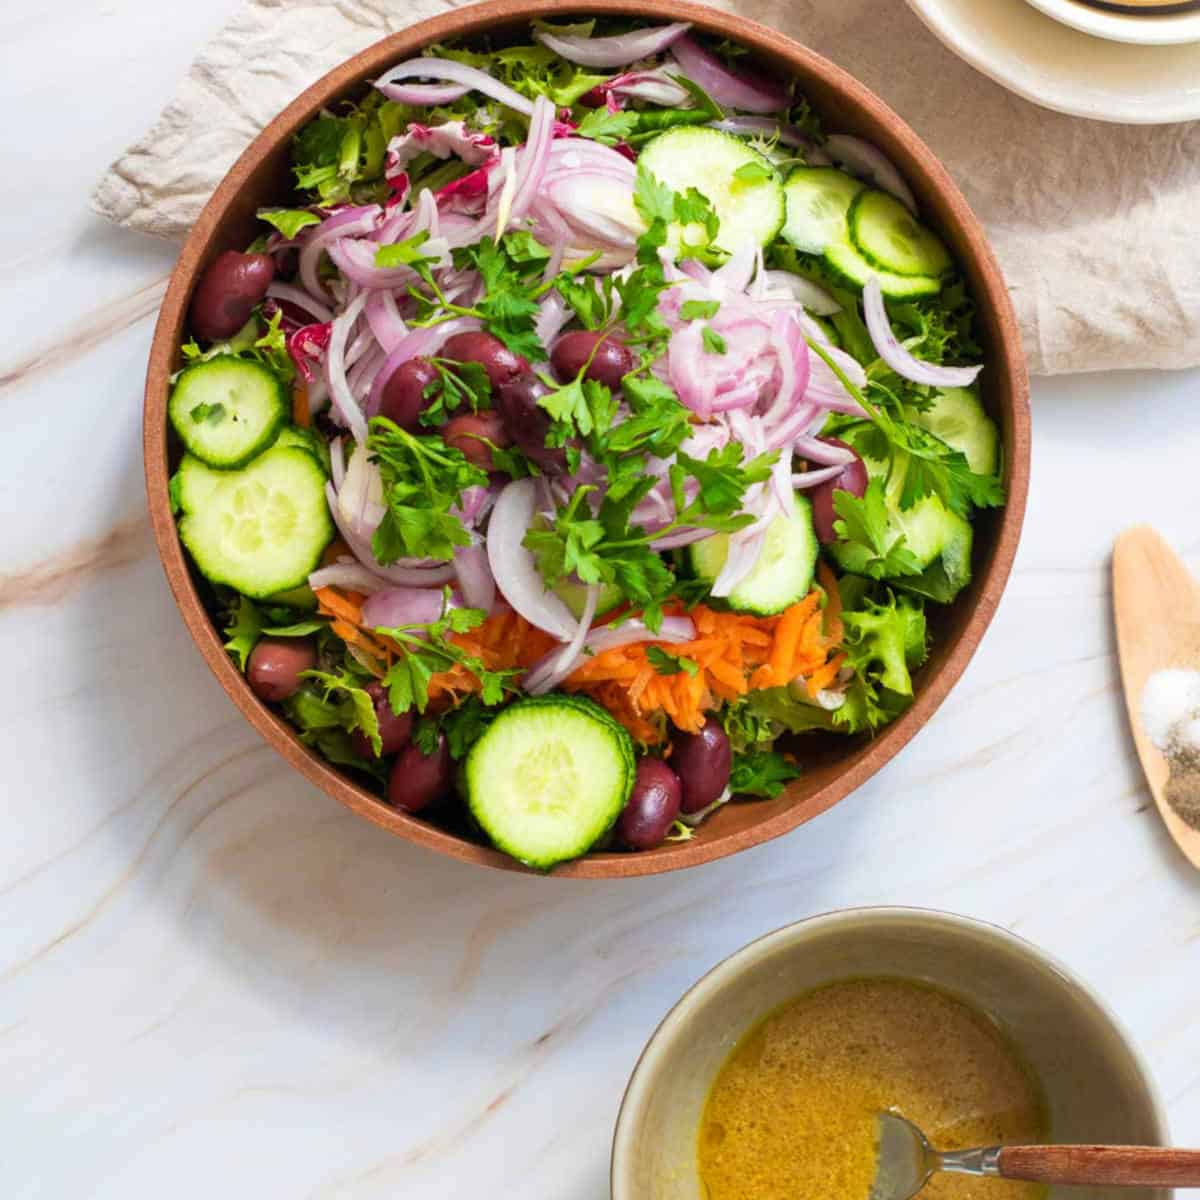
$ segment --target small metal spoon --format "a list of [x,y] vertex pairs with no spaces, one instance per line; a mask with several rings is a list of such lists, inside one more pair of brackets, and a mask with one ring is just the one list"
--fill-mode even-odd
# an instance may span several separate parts
[[921,1130],[895,1112],[877,1113],[878,1154],[876,1172],[868,1200],[907,1200],[918,1193],[934,1172],[941,1171],[981,1176],[994,1176],[1049,1184],[1172,1187],[1200,1187],[1200,1151],[1141,1146],[1066,1145],[1062,1146],[991,1146],[944,1152],[934,1150]]

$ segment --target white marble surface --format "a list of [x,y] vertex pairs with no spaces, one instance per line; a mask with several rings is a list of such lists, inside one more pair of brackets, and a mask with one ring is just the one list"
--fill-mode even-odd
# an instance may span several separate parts
[[879,777],[824,817],[779,841],[695,872],[620,883],[548,881],[471,869],[411,848],[356,819],[292,774],[243,722],[193,650],[170,599],[144,523],[139,438],[142,376],[156,298],[174,251],[101,226],[84,205],[91,180],[158,109],[200,39],[216,28],[234,0],[7,0],[0,8],[0,421],[0,644],[4,831],[0,856],[0,1192],[40,1200],[504,1196],[588,1200],[604,1197],[610,1129],[627,1073],[661,1015],[699,974],[752,937],[805,915],[852,904],[905,903],[944,907],[1005,924],[1058,954],[1119,1011],[1154,1069],[1178,1141],[1200,1144],[1200,911],[1196,877],[1168,842],[1143,787],[1120,707],[1108,605],[1107,559],[1113,535],[1132,521],[1152,520],[1200,567],[1194,517],[1200,489],[1200,373],[1039,381],[1035,389],[1034,479],[1025,537],[1007,596],[975,662],[928,729]]

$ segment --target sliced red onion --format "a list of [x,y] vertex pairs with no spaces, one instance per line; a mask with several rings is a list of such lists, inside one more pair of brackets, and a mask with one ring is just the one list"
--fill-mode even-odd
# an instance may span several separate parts
[[322,253],[331,242],[337,239],[365,235],[373,231],[383,211],[377,204],[363,207],[349,207],[329,217],[319,225],[302,232],[301,239],[303,246],[299,255],[298,275],[306,290],[315,298],[322,300],[328,299],[328,293],[318,277],[318,267]]
[[826,138],[825,149],[834,162],[840,163],[856,176],[868,179],[900,201],[915,215],[917,208],[915,198],[898,169],[878,148],[862,139],[848,135],[837,134]]
[[532,115],[532,105],[529,100],[483,71],[452,60],[433,58],[415,58],[394,66],[375,82],[375,87],[379,88],[412,79],[438,80],[461,85],[489,96],[510,108],[527,116]]
[[620,107],[615,100],[616,96],[631,99],[643,100],[663,107],[674,108],[694,107],[695,99],[664,67],[660,66],[651,70],[630,72],[620,75],[597,87],[595,91],[604,97],[610,111],[619,111]]
[[632,249],[646,226],[634,207],[632,187],[610,175],[590,170],[581,170],[568,174],[560,173],[545,182],[544,193],[575,232],[589,238],[596,239],[613,248]]
[[558,35],[543,28],[534,29],[534,38],[565,59],[583,66],[605,68],[620,67],[657,54],[679,41],[690,27],[690,23],[682,22],[610,37],[591,37],[572,35]]
[[707,529],[682,529],[651,541],[651,548],[658,552],[662,552],[687,546],[706,539],[714,535],[714,531]]
[[790,95],[786,88],[765,76],[752,80],[732,71],[689,36],[681,37],[672,44],[671,53],[685,75],[705,91],[719,105],[753,113],[771,113],[786,109],[790,102]]
[[727,557],[710,590],[713,597],[725,597],[731,594],[754,567],[758,560],[765,538],[765,531],[750,526],[731,535],[729,540]]
[[643,642],[656,642],[664,644],[680,644],[696,640],[697,634],[693,621],[689,617],[675,616],[665,616],[658,631],[653,631],[639,618],[633,618],[614,625],[607,625],[591,630],[584,643],[585,653],[597,654],[612,648]]
[[389,99],[401,104],[432,107],[451,104],[458,100],[470,90],[467,86],[454,84],[437,85],[381,83],[377,81],[375,87]]
[[534,103],[528,137],[520,153],[516,171],[516,187],[512,202],[510,220],[519,221],[527,214],[540,187],[549,161],[549,151],[554,134],[556,111],[554,104],[545,96],[538,96]]
[[574,636],[567,645],[549,653],[524,676],[523,683],[526,691],[533,695],[544,694],[552,690],[576,669],[580,661],[585,640],[594,619],[600,591],[599,584],[589,584],[586,589],[584,606]]
[[314,590],[329,586],[339,587],[369,595],[388,589],[393,585],[354,560],[343,558],[335,563],[315,570],[308,577],[308,586]]
[[847,464],[855,461],[856,456],[853,451],[817,438],[803,437],[795,439],[792,447],[795,454],[802,457],[811,463],[834,466],[841,470]]
[[366,305],[367,295],[363,293],[354,298],[343,312],[335,318],[325,362],[326,378],[334,406],[358,443],[365,442],[367,435],[367,422],[349,387],[345,365],[346,345],[350,331]]
[[313,316],[317,323],[327,324],[333,321],[333,314],[327,306],[315,299],[305,290],[289,284],[274,281],[269,286],[266,294],[270,298],[292,304]]
[[791,474],[791,486],[797,490],[807,489],[838,477],[844,473],[844,466],[839,464],[803,472],[799,472]]
[[935,365],[918,359],[902,346],[892,329],[886,310],[878,276],[872,276],[864,286],[863,297],[865,322],[873,343],[882,360],[900,376],[918,384],[941,388],[966,387],[972,384],[982,370],[982,365],[967,367],[951,367]]
[[474,539],[470,546],[457,548],[454,557],[454,567],[460,591],[467,606],[488,612],[492,611],[496,596],[496,587],[484,545]]
[[399,587],[375,592],[363,606],[362,619],[365,626],[376,629],[385,628],[397,628],[409,625],[428,625],[438,620],[443,610],[443,596],[441,592],[425,588],[413,588]]
[[498,589],[513,609],[532,624],[567,643],[572,639],[579,626],[560,597],[547,590],[532,554],[522,543],[532,523],[536,508],[537,486],[534,480],[526,478],[509,483],[497,498],[489,523],[487,544],[488,558]]
[[550,344],[568,321],[572,315],[565,301],[557,290],[550,290],[540,303],[538,316],[535,321],[535,332],[540,344],[544,347]]
[[394,294],[389,291],[371,291],[365,307],[365,315],[372,332],[385,353],[390,353],[408,333],[407,326],[400,315]]
[[[375,242],[338,239],[327,245],[327,252],[344,277],[360,287],[368,289],[392,289],[404,288],[418,280],[419,276],[411,267],[405,266],[387,268],[374,265],[378,246]],[[438,260],[433,265],[436,270],[449,264],[449,245],[440,237],[431,237],[421,246],[422,254]],[[430,204],[436,214],[436,207],[429,192],[423,190],[420,197],[430,196]],[[420,232],[414,226],[413,232]]]
[[780,144],[804,149],[806,163],[811,166],[826,165],[831,161],[819,148],[813,138],[798,127],[782,123],[773,118],[765,117],[734,115],[710,123],[711,127],[739,135],[769,139],[776,138]]
[[344,447],[344,438],[336,437],[329,444],[331,468],[331,475],[334,487],[340,490],[343,485],[346,469]]
[[763,272],[764,283],[770,291],[783,292],[799,302],[808,311],[820,316],[830,315],[841,311],[841,306],[825,289],[805,278],[788,271],[780,270],[768,270]]

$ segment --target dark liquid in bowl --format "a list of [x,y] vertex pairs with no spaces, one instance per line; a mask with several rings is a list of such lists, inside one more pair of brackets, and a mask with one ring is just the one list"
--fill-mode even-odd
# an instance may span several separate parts
[[[866,1200],[875,1173],[875,1113],[893,1107],[915,1122],[940,1150],[1004,1142],[1044,1141],[1048,1129],[1040,1088],[996,1024],[954,997],[925,985],[897,979],[860,979],[837,983],[805,993],[768,1016],[743,1037],[721,1068],[706,1103],[698,1136],[698,1166],[706,1200],[793,1200],[812,1196],[830,1200]],[[939,1174],[922,1191],[921,1200],[1039,1200],[1046,1190],[1039,1185]]]
[[1132,15],[1151,16],[1177,13],[1192,10],[1200,10],[1200,0],[1144,0],[1076,0],[1076,2],[1101,10]]

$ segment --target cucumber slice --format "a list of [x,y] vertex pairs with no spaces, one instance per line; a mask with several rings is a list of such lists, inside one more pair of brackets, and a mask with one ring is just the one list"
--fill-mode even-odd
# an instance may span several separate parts
[[849,210],[849,224],[851,239],[864,258],[886,271],[897,275],[939,277],[953,266],[951,257],[941,240],[917,221],[907,208],[891,195],[878,190],[866,190],[855,199]]
[[[571,577],[563,580],[552,590],[566,605],[570,611],[578,620],[582,615],[586,600],[587,586]],[[601,584],[596,611],[597,617],[610,611],[622,601],[623,593],[615,584]]]
[[629,736],[603,709],[579,697],[547,696],[518,701],[504,709],[467,755],[463,774],[468,805],[475,819],[498,848],[531,867],[542,871],[587,852],[614,824],[631,795],[636,762]]
[[964,454],[972,471],[986,475],[993,474],[997,471],[999,459],[999,440],[996,426],[986,413],[975,388],[952,388],[937,392],[929,408],[912,414],[913,422],[929,430],[952,448]]
[[278,593],[268,598],[268,603],[275,604],[303,611],[311,611],[317,609],[317,599],[313,591],[308,585],[304,585]]
[[781,233],[783,238],[803,253],[821,254],[832,242],[848,240],[848,215],[855,198],[865,190],[862,182],[833,167],[798,167],[789,174],[784,185],[786,204],[786,220]]
[[937,277],[918,275],[900,275],[882,270],[867,260],[848,239],[831,242],[824,251],[824,262],[836,277],[858,290],[873,276],[878,277],[883,295],[895,299],[907,299],[935,295],[942,290],[942,281]]
[[272,444],[288,417],[288,397],[282,381],[263,364],[229,355],[219,355],[186,368],[176,380],[169,402],[169,418],[188,451],[207,465],[225,470],[240,467]]
[[277,446],[295,446],[309,452],[319,463],[327,476],[331,473],[330,453],[326,442],[311,429],[293,425],[287,425],[281,431],[273,444]]
[[193,458],[181,465],[180,501],[185,513],[179,523],[180,536],[202,574],[212,582],[227,585],[254,599],[264,599],[303,585],[335,533],[325,497],[325,475],[311,454],[296,447],[276,447],[264,453],[240,471],[215,471]]
[[[898,499],[903,483],[903,473],[897,472],[890,481],[887,498],[889,517],[886,543],[889,547],[902,536],[906,547],[924,569],[920,575],[896,577],[888,581],[893,586],[923,595],[940,603],[949,603],[970,580],[973,531],[968,520],[947,509],[938,497],[929,494],[907,509],[900,510]],[[864,457],[864,463],[871,478],[880,477],[887,471],[884,463]],[[841,554],[842,543],[835,542],[826,547],[831,556],[844,570],[849,570]]]
[[[771,161],[734,135],[705,127],[679,126],[660,134],[645,145],[638,160],[656,179],[678,193],[694,187],[712,204],[720,223],[713,245],[730,254],[747,241],[766,247],[780,231],[786,217],[783,185]],[[752,165],[762,168],[755,179],[737,178],[739,169]]]
[[[727,599],[733,609],[766,616],[778,613],[803,599],[811,589],[818,552],[818,543],[813,525],[811,502],[800,493],[795,493],[792,514],[778,517],[768,526],[761,553],[754,567]],[[690,546],[691,565],[697,577],[710,583],[716,579],[728,555],[729,534],[715,534]]]

